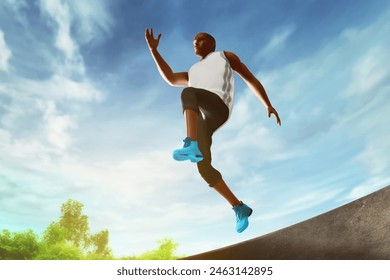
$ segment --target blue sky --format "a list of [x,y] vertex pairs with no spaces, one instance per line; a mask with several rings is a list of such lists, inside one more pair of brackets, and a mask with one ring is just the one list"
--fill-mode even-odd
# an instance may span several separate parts
[[[110,245],[117,256],[135,254],[154,248],[158,239],[169,237],[180,244],[178,253],[187,255],[217,248],[265,234],[333,209],[390,184],[390,141],[388,113],[390,109],[389,93],[390,87],[390,5],[388,1],[319,1],[311,0],[281,1],[123,1],[71,1],[51,0],[29,1],[5,0],[0,3],[0,227],[17,231],[31,228],[39,233],[60,216],[60,205],[70,198],[83,202],[93,232],[107,228],[110,232]],[[213,146],[214,162],[235,194],[254,209],[248,230],[241,234],[235,233],[235,218],[230,206],[202,181],[194,166],[188,162],[174,162],[171,151],[181,146],[185,133],[179,96],[182,89],[168,86],[160,77],[145,43],[144,32],[146,27],[153,27],[156,33],[162,33],[159,50],[175,71],[185,71],[199,59],[193,54],[192,39],[196,33],[203,31],[213,34],[217,41],[217,49],[235,52],[264,85],[282,120],[281,128],[267,118],[265,108],[236,75],[235,107],[229,122],[216,133]]]

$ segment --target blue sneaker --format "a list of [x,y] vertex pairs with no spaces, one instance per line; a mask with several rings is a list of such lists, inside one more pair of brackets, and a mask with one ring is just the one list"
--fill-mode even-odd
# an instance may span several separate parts
[[253,210],[245,204],[241,202],[241,205],[235,205],[233,208],[234,212],[235,210],[236,218],[236,231],[239,233],[243,232],[248,226],[249,225],[248,218],[248,217],[252,214]]
[[182,141],[184,142],[184,146],[182,149],[178,149],[173,152],[173,158],[178,161],[190,160],[192,162],[199,162],[203,160],[203,156],[198,147],[198,142],[196,141],[192,141],[191,138],[187,137]]

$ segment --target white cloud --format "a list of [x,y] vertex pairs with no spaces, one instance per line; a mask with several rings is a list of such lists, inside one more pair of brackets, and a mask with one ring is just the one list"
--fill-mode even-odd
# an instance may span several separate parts
[[72,141],[72,137],[68,132],[69,129],[75,128],[76,125],[74,120],[68,115],[60,114],[57,109],[55,103],[50,101],[40,104],[43,112],[44,112],[43,118],[48,142],[61,150],[65,150],[70,145]]
[[[360,139],[364,140],[364,145],[362,149],[353,159],[354,163],[362,164],[367,169],[369,174],[373,176],[378,176],[389,171],[390,167],[390,162],[389,158],[390,150],[390,136],[388,132],[389,124],[386,117],[390,109],[390,104],[388,96],[390,88],[390,72],[387,61],[390,61],[390,41],[388,37],[382,35],[390,32],[390,23],[386,22],[358,31],[357,30],[345,32],[344,36],[355,46],[361,45],[360,52],[356,57],[355,62],[351,63],[351,77],[342,95],[343,99],[347,102],[345,113],[346,117],[337,124],[341,127],[343,126],[349,129],[351,133]],[[370,41],[376,42],[371,46],[365,46]]]
[[273,54],[283,49],[285,45],[286,42],[296,29],[295,26],[287,26],[276,32],[273,35],[266,46],[263,48],[259,54],[260,56],[264,56]]
[[4,34],[2,30],[0,30],[0,70],[3,71],[7,72],[9,69],[9,59],[11,58],[12,54],[11,50],[8,47],[4,38]]
[[78,27],[74,31],[77,36],[77,39],[81,44],[88,43],[99,38],[102,34],[107,33],[112,25],[112,19],[109,13],[109,2],[103,0],[91,1],[65,1],[65,2],[58,0],[40,0],[41,7],[57,25],[57,31],[56,46],[63,51],[67,58],[68,59],[81,59],[78,54],[78,43],[74,37],[73,39],[71,30],[74,25]]
[[[51,78],[43,81],[20,78],[15,78],[12,84],[8,85],[7,88],[9,94],[22,94],[26,97],[34,97],[47,100],[64,101],[68,101],[70,100],[84,102],[101,102],[104,98],[104,94],[95,87],[92,81],[90,81],[86,78],[78,81],[73,80],[65,76],[54,74]],[[24,97],[18,97],[19,99]]]
[[108,32],[113,23],[113,19],[109,13],[109,1],[97,0],[92,2],[88,1],[70,1],[69,6],[72,11],[75,18],[76,23],[75,23],[78,27],[76,32],[78,32],[78,38],[81,43],[88,43],[92,41],[97,40],[101,37],[101,35]]
[[66,76],[85,76],[85,66],[83,57],[80,52],[80,49],[83,44],[98,40],[109,31],[112,24],[112,19],[109,13],[108,6],[108,1],[101,0],[92,2],[86,1],[72,1],[50,0],[40,0],[40,7],[43,12],[48,18],[48,22],[54,22],[51,27],[56,34],[55,46],[64,54],[64,60],[59,63],[57,69],[58,74]]
[[19,9],[25,7],[27,5],[24,1],[16,0],[5,0],[5,2],[6,2],[13,7],[16,7],[14,8]]
[[390,162],[389,158],[390,152],[390,137],[389,133],[384,133],[376,136],[372,135],[366,136],[366,144],[363,150],[355,157],[356,161],[364,164],[368,168],[370,175],[377,175],[385,173],[390,169]]
[[[59,155],[56,150],[56,149],[49,145],[45,145],[45,142],[33,137],[27,137],[23,138],[14,136],[9,130],[0,130],[0,137],[1,141],[0,146],[0,152],[2,161],[0,163],[1,174],[12,184],[23,187],[30,186],[29,193],[36,193],[36,197],[39,197],[41,189],[49,185],[49,191],[44,195],[48,195],[56,190],[51,180],[52,176],[55,163],[53,160],[58,159]],[[61,180],[59,177],[55,184],[58,185]]]
[[[78,13],[74,13],[74,8],[69,6],[72,2],[56,0],[52,1],[41,0],[39,4],[41,9],[43,22],[53,30],[55,35],[55,45],[63,54],[62,59],[49,48],[47,54],[50,64],[57,66],[48,78],[34,79],[35,75],[22,75],[30,70],[22,66],[34,64],[30,62],[17,63],[19,69],[4,79],[0,89],[0,95],[4,96],[0,103],[2,109],[1,122],[9,136],[10,142],[7,144],[15,154],[20,155],[19,152],[31,156],[30,161],[35,162],[34,157],[50,158],[53,154],[68,149],[73,143],[73,134],[78,126],[79,115],[84,114],[89,109],[76,107],[78,102],[101,102],[105,96],[86,75],[83,58],[80,54],[78,42],[72,36],[71,27],[77,17],[87,14],[85,4],[74,5],[85,7]],[[0,31],[0,61],[5,62],[0,65],[1,70],[9,68],[7,62],[11,54],[4,41],[3,31]],[[17,18],[24,13],[23,8],[28,8],[28,5],[17,5],[12,1],[8,1],[14,12],[13,18]],[[100,26],[96,17],[91,14],[84,21],[92,26],[96,24]],[[28,47],[14,46],[17,51],[28,51]],[[103,16],[102,2],[100,0],[98,16]],[[103,26],[108,26],[108,19],[103,19]],[[29,35],[29,40],[36,44],[33,40],[38,38]],[[36,45],[53,43],[39,41]],[[31,27],[27,23],[23,26],[27,29]],[[40,41],[46,37],[39,37]],[[15,56],[16,60],[21,59]]]
[[[8,151],[16,156],[24,158],[23,154],[27,156],[26,161],[36,162],[35,157],[40,158],[50,158],[53,154],[62,153],[73,145],[75,137],[79,132],[78,127],[79,123],[88,113],[88,108],[86,102],[101,101],[103,97],[102,93],[94,88],[93,84],[87,81],[83,82],[76,82],[64,77],[59,76],[55,76],[50,79],[45,81],[38,81],[20,78],[14,78],[11,82],[4,85],[1,91],[0,96],[4,96],[4,100],[11,100],[9,101],[0,102],[0,107],[2,111],[0,122],[9,136],[9,139],[13,140],[3,152]],[[80,102],[85,102],[81,109],[77,104]]]
[[359,185],[352,189],[346,197],[347,199],[351,200],[355,200],[374,192],[380,189],[390,185],[390,177],[386,177],[378,176],[379,177],[374,177],[363,183]]
[[388,65],[388,61],[390,61],[390,55],[389,48],[374,46],[367,51],[358,61],[352,70],[352,80],[349,86],[346,91],[347,96],[348,95],[370,94],[374,91],[384,82],[389,81],[390,71]]
[[74,40],[71,35],[71,30],[72,16],[69,10],[69,7],[66,2],[63,2],[59,0],[40,0],[41,8],[55,23],[56,33],[57,31],[55,46],[64,53],[65,57],[65,69],[63,64],[59,70],[66,69],[67,74],[74,73],[81,75],[83,75],[85,71],[84,63],[78,49],[78,44]]
[[79,81],[75,81],[63,76],[55,75],[49,80],[45,83],[37,83],[36,85],[38,88],[41,84],[43,86],[41,94],[46,97],[51,94],[57,98],[61,98],[82,101],[97,101],[99,102],[103,100],[104,94],[97,89],[95,87],[92,82],[85,78],[84,80]]
[[334,199],[336,197],[343,191],[341,190],[330,190],[322,189],[324,190],[313,191],[304,195],[291,197],[291,200],[283,205],[280,209],[272,209],[272,213],[268,213],[262,214],[252,220],[272,220],[294,214],[295,213],[304,211],[312,208],[316,206],[327,202]]

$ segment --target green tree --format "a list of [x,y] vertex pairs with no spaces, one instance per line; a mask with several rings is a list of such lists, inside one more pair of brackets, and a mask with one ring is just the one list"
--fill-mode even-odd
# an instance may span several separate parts
[[38,237],[32,230],[28,230],[21,232],[11,232],[8,230],[3,230],[0,234],[0,260],[24,260],[33,259],[35,255],[39,252],[40,246],[39,242]]
[[65,234],[66,240],[70,242],[75,246],[81,249],[86,249],[89,244],[89,229],[88,216],[83,214],[84,205],[77,201],[70,199],[61,206],[61,210],[62,214],[58,222],[58,226]]
[[66,242],[61,242],[59,243],[52,244],[49,246],[43,243],[39,254],[33,259],[40,260],[80,260],[85,259],[83,254],[80,249],[73,245]]
[[109,237],[109,231],[107,230],[103,230],[95,234],[90,237],[90,247],[92,247],[91,252],[90,250],[89,255],[91,258],[95,258],[97,256],[105,257],[110,257],[112,254],[112,250],[108,247]]
[[[109,231],[106,229],[91,235],[88,220],[88,216],[83,213],[84,205],[77,201],[70,199],[65,203],[61,205],[61,215],[58,221],[51,222],[40,237],[31,230],[19,232],[11,232],[5,229],[0,232],[0,260],[70,260],[93,259],[97,260],[106,259],[114,259],[111,248],[109,246]],[[174,255],[179,243],[174,243],[171,239],[167,238],[158,241],[159,246],[157,249],[145,252],[139,256],[126,257],[120,259],[153,260],[173,260],[183,257]]]
[[157,249],[150,251],[148,251],[144,253],[139,256],[133,256],[126,259],[141,260],[175,260],[184,256],[177,256],[176,257],[175,252],[179,244],[172,241],[173,240],[169,238],[165,238],[158,241],[156,242],[160,245]]
[[43,234],[42,240],[44,244],[48,245],[49,246],[59,243],[65,242],[67,239],[67,231],[63,228],[60,226],[58,222],[52,222],[46,229]]
[[70,199],[65,203],[61,205],[61,215],[58,221],[51,223],[47,228],[43,234],[42,243],[42,248],[41,252],[37,258],[44,259],[112,259],[112,250],[108,247],[109,239],[109,232],[107,229],[91,235],[87,215],[83,214],[84,205],[77,201]]

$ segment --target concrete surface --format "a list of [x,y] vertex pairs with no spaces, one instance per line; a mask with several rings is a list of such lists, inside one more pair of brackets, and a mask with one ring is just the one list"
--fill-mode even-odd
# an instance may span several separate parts
[[266,235],[223,248],[184,258],[195,260],[226,260],[230,259],[251,260],[263,259],[272,260],[365,260],[390,260],[390,186],[362,198],[313,218]]

